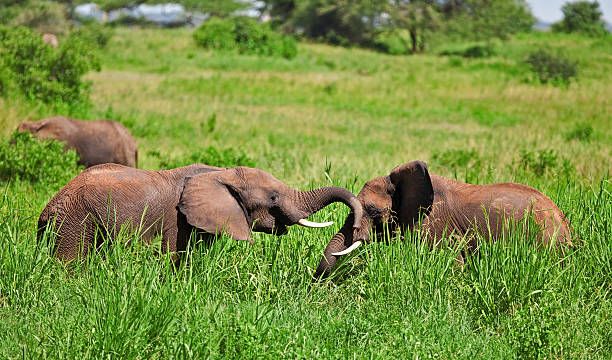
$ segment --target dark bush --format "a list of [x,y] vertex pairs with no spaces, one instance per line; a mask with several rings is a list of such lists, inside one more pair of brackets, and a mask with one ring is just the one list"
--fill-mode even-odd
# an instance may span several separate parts
[[445,50],[439,53],[444,56],[460,56],[466,58],[487,58],[495,55],[495,51],[491,45],[474,45],[467,48],[458,50]]
[[0,68],[6,69],[3,80],[7,89],[13,89],[33,100],[40,100],[47,103],[58,102],[70,103],[87,101],[89,94],[89,83],[80,78],[90,70],[100,70],[99,60],[87,40],[75,33],[62,39],[58,48],[55,49],[43,42],[41,36],[24,27],[11,28],[5,27],[0,27]]
[[190,154],[180,157],[171,158],[163,156],[158,152],[152,152],[148,154],[160,159],[160,167],[163,169],[171,169],[196,163],[200,163],[212,166],[223,167],[230,167],[241,166],[254,167],[256,166],[255,161],[242,151],[233,148],[219,149],[213,146],[210,146],[206,148],[198,148]]
[[246,17],[235,17],[224,19],[215,18],[213,17],[201,25],[194,33],[194,38],[197,44],[206,48],[222,50],[236,50],[242,54],[254,54],[264,56],[281,56],[288,59],[294,58],[297,54],[297,45],[296,40],[292,37],[281,34],[272,29],[269,24],[264,23],[260,23],[253,19]]
[[80,37],[87,42],[100,48],[104,48],[108,43],[112,37],[114,33],[114,28],[100,24],[96,21],[91,21],[86,23],[74,31],[73,34]]
[[76,164],[79,158],[74,150],[64,151],[65,144],[56,140],[38,140],[29,133],[21,132],[14,132],[10,138],[4,138],[0,140],[0,178],[4,180],[37,182],[47,184],[65,184],[80,172],[83,168]]
[[554,53],[548,50],[541,49],[534,52],[530,53],[525,61],[530,67],[531,71],[536,74],[541,83],[568,84],[572,78],[576,78],[578,70],[578,64],[560,52]]

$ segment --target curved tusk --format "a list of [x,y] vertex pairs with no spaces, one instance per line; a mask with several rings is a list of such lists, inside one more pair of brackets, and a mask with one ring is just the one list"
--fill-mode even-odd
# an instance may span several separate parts
[[327,227],[334,224],[334,222],[329,222],[321,223],[313,222],[305,219],[301,219],[296,223],[298,224],[305,227],[314,228],[320,228]]
[[335,256],[340,256],[345,255],[351,252],[361,245],[362,242],[360,241],[356,241],[348,248],[342,251],[334,253],[331,254]]

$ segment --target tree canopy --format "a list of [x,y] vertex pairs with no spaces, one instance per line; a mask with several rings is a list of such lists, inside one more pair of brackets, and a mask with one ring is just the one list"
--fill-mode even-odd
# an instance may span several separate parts
[[607,33],[604,22],[602,19],[602,13],[599,8],[600,4],[596,1],[592,2],[588,1],[580,1],[576,2],[568,2],[563,5],[562,10],[564,17],[561,21],[553,25],[552,30],[558,32],[565,32],[570,33],[575,32],[582,33],[589,36],[601,36]]

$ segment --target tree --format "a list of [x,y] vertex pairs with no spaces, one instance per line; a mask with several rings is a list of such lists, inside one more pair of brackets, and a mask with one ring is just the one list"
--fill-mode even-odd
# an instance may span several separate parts
[[450,32],[466,38],[471,38],[477,40],[487,40],[493,38],[505,39],[514,33],[530,31],[535,23],[535,19],[532,14],[525,0],[445,0],[441,6],[441,10],[446,18]]
[[439,13],[435,10],[436,1],[418,0],[407,1],[397,0],[390,2],[389,13],[390,11],[392,22],[392,26],[402,29],[406,29],[410,35],[412,53],[421,53],[425,50],[426,42],[426,34],[439,28],[441,23]]
[[557,23],[553,24],[552,30],[556,32],[564,32],[571,33],[575,32],[582,33],[589,36],[602,36],[607,34],[604,23],[602,19],[602,13],[599,8],[600,4],[596,1],[592,2],[588,1],[579,1],[577,2],[568,2],[563,5],[562,10],[564,16],[563,20]]

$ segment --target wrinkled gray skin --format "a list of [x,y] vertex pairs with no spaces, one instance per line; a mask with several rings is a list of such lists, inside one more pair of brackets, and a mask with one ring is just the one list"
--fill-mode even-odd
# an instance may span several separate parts
[[[364,210],[361,226],[358,230],[353,230],[353,215],[349,214],[343,227],[331,240],[326,249],[315,274],[316,277],[328,276],[339,257],[331,254],[345,250],[358,240],[364,243],[374,239],[373,232],[380,236],[386,225],[391,232],[413,229],[422,219],[421,228],[423,235],[432,247],[444,236],[455,235],[466,238],[468,250],[477,247],[475,230],[486,238],[497,239],[508,229],[507,223],[511,220],[519,221],[527,214],[532,214],[535,221],[540,227],[537,235],[544,244],[554,239],[562,246],[572,246],[571,227],[561,210],[547,197],[536,189],[518,183],[503,183],[488,185],[474,185],[462,183],[436,175],[429,175],[426,164],[418,160],[393,168],[390,174],[368,181],[359,193],[358,198]],[[463,261],[462,255],[458,260]]]
[[137,146],[129,131],[122,124],[106,119],[91,121],[82,121],[59,116],[32,122],[24,121],[18,127],[18,131],[32,133],[37,139],[55,139],[66,143],[66,149],[75,149],[80,158],[78,164],[88,167],[105,163],[115,163],[137,168],[137,159],[138,155]]
[[293,225],[333,202],[342,202],[348,205],[360,223],[362,208],[355,195],[342,187],[326,187],[304,192],[292,189],[271,175],[259,169],[239,167],[225,169],[199,164],[163,171],[146,171],[115,164],[104,164],[87,169],[73,179],[51,199],[40,216],[38,238],[40,242],[47,225],[54,225],[57,234],[53,254],[66,262],[86,255],[90,249],[100,246],[104,238],[115,238],[123,223],[131,229],[140,229],[145,241],[158,234],[162,235],[163,251],[177,252],[185,250],[192,230],[197,229],[207,234],[218,234],[224,231],[236,240],[251,240],[251,230],[278,235],[286,234],[288,226]]

